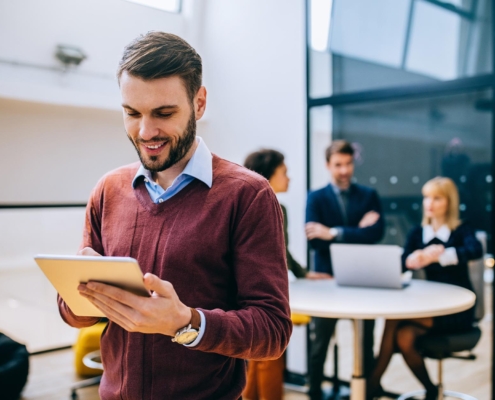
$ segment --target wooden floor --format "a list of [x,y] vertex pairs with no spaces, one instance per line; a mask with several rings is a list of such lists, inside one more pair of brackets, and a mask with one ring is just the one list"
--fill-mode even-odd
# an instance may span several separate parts
[[[483,334],[480,342],[474,351],[477,357],[476,361],[468,361],[451,359],[444,361],[444,382],[447,389],[464,392],[480,400],[490,400],[491,348],[492,335],[491,326],[491,308],[487,308],[487,313],[481,324]],[[72,364],[72,350],[65,350],[31,357],[30,372],[28,384],[24,390],[22,400],[55,400],[70,399],[71,387],[74,383],[80,380],[75,374]],[[390,391],[401,393],[411,390],[419,390],[420,386],[405,365],[400,355],[395,355],[382,381],[384,388]],[[338,340],[340,348],[340,378],[346,380],[350,379],[352,364],[352,328],[349,321],[341,320],[338,325]],[[93,387],[78,391],[80,400],[93,400],[98,399],[97,388]],[[298,400],[307,399],[306,395],[286,390],[285,400]],[[427,360],[428,368],[434,381],[436,381],[437,365],[435,361]],[[377,338],[376,342],[379,346],[380,329],[383,325],[383,321],[378,321],[376,332]],[[331,373],[331,361],[326,365],[326,372]],[[487,292],[487,299],[491,298]]]
[[[26,400],[55,400],[70,399],[71,386],[80,379],[75,374],[72,365],[72,350],[66,350],[57,352],[35,356],[31,358],[31,366],[29,381],[22,398]],[[477,356],[477,361],[446,360],[444,367],[444,379],[447,389],[462,391],[480,400],[490,400],[491,338],[491,322],[486,318],[482,323],[483,335],[480,343],[474,351]],[[385,388],[391,391],[400,392],[417,389],[419,385],[403,363],[402,359],[397,354],[385,376],[383,382]],[[94,387],[78,391],[80,400],[94,400],[98,399],[97,389]],[[286,390],[285,400],[298,400],[307,399],[306,395]],[[350,350],[345,342],[341,344],[342,348],[341,360],[344,365],[346,360],[345,354]],[[436,362],[429,362],[428,365],[433,377],[436,377]],[[339,339],[343,337],[342,333],[346,331],[351,336],[350,326],[343,325],[339,333]],[[349,379],[347,374],[342,373],[341,378]]]

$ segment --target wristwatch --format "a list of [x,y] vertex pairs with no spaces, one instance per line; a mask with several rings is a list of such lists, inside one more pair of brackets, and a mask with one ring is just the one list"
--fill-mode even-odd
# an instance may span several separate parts
[[337,229],[334,227],[333,227],[329,229],[329,232],[332,237],[332,240],[337,237],[339,233],[338,229]]
[[191,343],[198,337],[200,328],[201,318],[199,313],[195,308],[190,308],[191,312],[191,319],[189,324],[185,327],[180,329],[176,334],[174,338],[173,337],[171,341],[182,345]]

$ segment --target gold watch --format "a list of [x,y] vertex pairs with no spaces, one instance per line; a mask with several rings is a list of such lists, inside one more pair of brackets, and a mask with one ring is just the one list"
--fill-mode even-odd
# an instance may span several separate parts
[[183,345],[192,343],[198,336],[200,327],[201,319],[199,312],[194,308],[190,308],[191,312],[191,319],[189,324],[185,327],[180,329],[176,334],[174,338],[172,338],[172,342],[178,343]]

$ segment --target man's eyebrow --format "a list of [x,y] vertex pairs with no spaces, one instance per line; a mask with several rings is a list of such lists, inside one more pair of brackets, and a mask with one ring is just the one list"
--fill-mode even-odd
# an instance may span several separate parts
[[[176,105],[162,105],[152,110],[153,112],[165,110],[163,109],[176,109],[179,107]],[[131,109],[129,110],[137,111],[132,107],[127,104],[123,103],[122,106],[124,108]]]
[[160,111],[166,109],[176,109],[179,107],[176,105],[164,105],[153,109],[153,111]]

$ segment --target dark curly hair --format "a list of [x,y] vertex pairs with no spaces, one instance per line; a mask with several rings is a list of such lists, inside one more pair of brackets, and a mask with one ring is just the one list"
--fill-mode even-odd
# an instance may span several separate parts
[[272,177],[276,169],[284,163],[284,155],[276,150],[268,149],[262,149],[260,150],[249,154],[245,160],[244,165],[247,168],[263,176],[268,180]]

